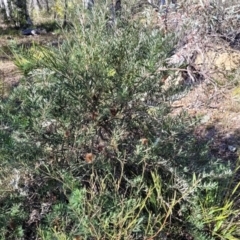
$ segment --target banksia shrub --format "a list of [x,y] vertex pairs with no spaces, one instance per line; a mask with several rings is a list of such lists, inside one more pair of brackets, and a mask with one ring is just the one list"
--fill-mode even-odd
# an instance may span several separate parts
[[[29,183],[31,187],[26,194],[29,202],[32,196],[39,205],[40,217],[34,220],[35,233],[43,239],[65,238],[102,239],[161,239],[169,237],[176,239],[186,232],[192,233],[197,227],[190,224],[187,228],[194,204],[198,201],[193,198],[195,192],[216,187],[213,183],[217,177],[218,164],[211,164],[207,151],[207,146],[194,139],[191,132],[194,124],[184,114],[175,118],[169,115],[171,109],[167,101],[172,94],[172,88],[162,89],[163,79],[170,71],[158,71],[165,68],[165,63],[172,46],[172,39],[160,31],[142,27],[127,21],[111,29],[107,28],[104,16],[92,12],[83,24],[74,26],[70,33],[66,32],[66,39],[59,48],[45,48],[41,50],[44,55],[23,55],[30,64],[27,68],[23,68],[25,76],[20,85],[12,94],[3,107],[4,123],[11,125],[12,129],[6,137],[9,150],[6,154],[6,158],[15,160],[14,164],[24,161],[25,167],[34,169],[34,175]],[[219,170],[223,178],[228,175],[223,168]],[[37,210],[26,204],[26,208],[31,213]],[[41,203],[51,204],[46,211]],[[16,149],[22,154],[16,156]],[[39,184],[34,178],[41,180]]]

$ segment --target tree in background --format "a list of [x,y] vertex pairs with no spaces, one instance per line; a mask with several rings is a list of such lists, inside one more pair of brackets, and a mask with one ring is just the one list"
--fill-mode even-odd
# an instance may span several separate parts
[[16,27],[21,27],[32,24],[32,22],[29,15],[27,5],[27,1],[25,0],[1,0],[0,2],[0,6],[2,9],[4,13],[5,20],[6,20],[13,23]]
[[44,0],[0,0],[0,10],[1,8],[3,15],[4,13],[4,19],[8,22],[12,23],[17,27],[23,28],[29,26],[33,25],[32,21],[30,17],[30,16],[33,11],[34,10],[39,12],[41,10],[45,10],[50,13],[51,4],[52,5],[54,1]]

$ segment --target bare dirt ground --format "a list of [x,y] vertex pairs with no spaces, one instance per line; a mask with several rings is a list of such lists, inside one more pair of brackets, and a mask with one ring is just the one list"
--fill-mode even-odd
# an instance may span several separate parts
[[0,69],[1,79],[6,85],[8,84],[12,86],[13,85],[17,84],[21,76],[20,72],[17,69],[13,62],[9,60],[4,60],[0,61]]
[[211,141],[211,148],[214,155],[226,160],[237,160],[240,153],[239,151],[240,143],[240,96],[237,98],[233,95],[234,89],[225,89],[207,90],[205,82],[190,91],[183,99],[176,101],[171,105],[174,107],[173,114],[178,114],[184,110],[192,117],[196,118],[200,118],[200,124],[195,130],[195,135],[199,138]]
[[4,24],[0,24],[0,94],[4,99],[8,94],[9,90],[13,87],[18,85],[20,78],[21,80],[22,74],[15,65],[13,61],[13,57],[9,47],[12,44],[16,44],[20,47],[29,47],[34,44],[37,45],[45,45],[49,43],[57,43],[59,40],[59,35],[50,32],[44,35],[26,36],[21,35],[20,31],[10,28],[10,29]]
[[[204,64],[198,59],[195,60],[195,64],[203,67],[208,73],[207,78],[193,85],[191,89],[185,97],[172,103],[173,111],[173,115],[179,114],[181,111],[185,111],[192,117],[200,119],[200,124],[195,130],[196,137],[210,141],[211,150],[214,155],[222,159],[229,160],[234,162],[239,158],[240,154],[240,89],[239,85],[240,55],[240,51],[233,51],[228,48],[223,48],[222,53],[212,50],[204,55]],[[208,58],[210,55],[215,57]]]

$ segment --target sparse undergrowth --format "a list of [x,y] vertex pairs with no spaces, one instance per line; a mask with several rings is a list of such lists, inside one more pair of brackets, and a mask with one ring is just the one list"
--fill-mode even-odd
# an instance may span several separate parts
[[166,67],[166,60],[175,43],[173,35],[146,28],[130,22],[116,29],[106,29],[104,15],[97,14],[85,25],[76,25],[59,48],[34,46],[29,49],[13,49],[16,64],[25,76],[5,101],[1,103],[0,155],[1,163],[1,191],[0,235],[2,239],[198,239],[238,239],[240,235],[239,230],[239,211],[236,205],[239,185],[234,182],[235,170],[231,170],[231,166],[209,155],[208,143],[200,141],[193,136],[193,129],[197,123],[184,114],[174,117],[169,117],[170,107],[167,100],[180,89],[170,88],[166,91],[162,86],[166,71],[162,72],[157,69]]

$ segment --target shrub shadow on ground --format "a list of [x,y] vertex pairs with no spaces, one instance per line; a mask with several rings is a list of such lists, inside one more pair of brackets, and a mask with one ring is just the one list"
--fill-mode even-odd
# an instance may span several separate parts
[[239,157],[240,139],[240,129],[235,129],[233,132],[229,133],[223,133],[220,129],[216,128],[213,123],[213,125],[207,126],[201,126],[196,129],[194,135],[199,139],[205,141],[209,141],[210,145],[210,151],[211,153],[214,157],[222,159],[224,161],[229,161],[233,164],[235,164]]

